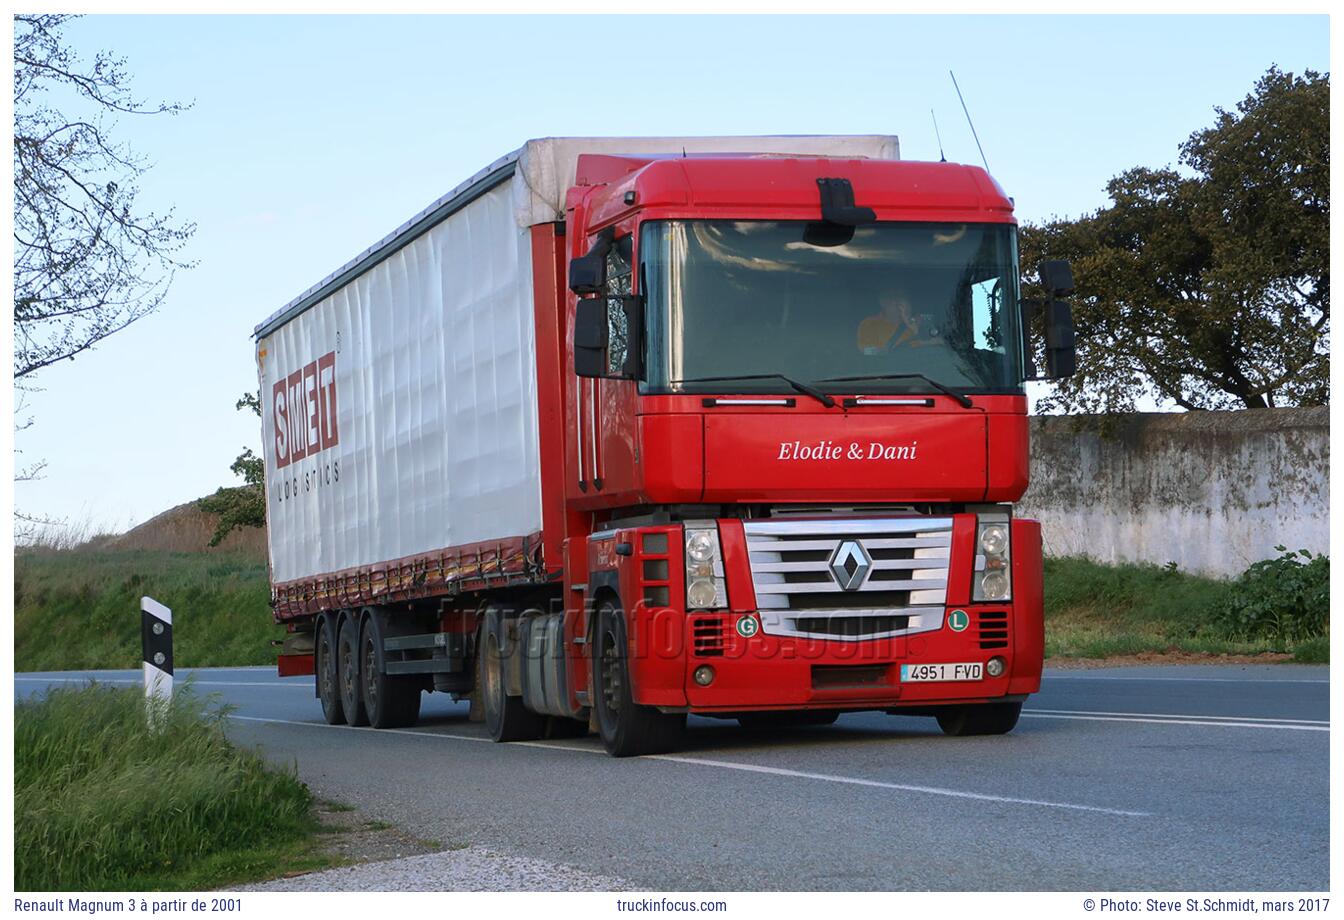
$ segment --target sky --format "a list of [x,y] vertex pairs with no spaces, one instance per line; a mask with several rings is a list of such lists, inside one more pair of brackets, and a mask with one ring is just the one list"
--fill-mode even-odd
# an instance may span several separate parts
[[1078,216],[1106,204],[1106,180],[1130,167],[1174,164],[1181,141],[1245,97],[1266,69],[1329,71],[1328,18],[1314,16],[570,16],[237,16],[93,15],[67,26],[68,43],[87,57],[104,48],[127,58],[137,96],[194,104],[182,115],[122,118],[115,134],[156,165],[140,182],[143,206],[175,212],[199,227],[183,256],[198,264],[177,276],[162,309],[76,359],[43,371],[28,405],[35,425],[17,435],[18,466],[45,460],[44,478],[15,485],[19,511],[66,520],[75,528],[117,532],[236,480],[227,467],[245,446],[260,447],[259,419],[233,408],[240,395],[257,387],[250,332],[257,323],[473,173],[532,137],[565,135],[898,134],[903,159],[939,159],[931,109],[949,160],[979,164],[980,156],[948,73],[954,70],[993,175],[1015,200],[1020,221]]

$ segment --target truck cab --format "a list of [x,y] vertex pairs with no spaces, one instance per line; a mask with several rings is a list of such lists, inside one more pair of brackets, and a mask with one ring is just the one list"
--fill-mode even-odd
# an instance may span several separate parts
[[[689,713],[730,717],[826,720],[847,709],[933,715],[952,734],[1008,731],[1027,695],[1039,689],[1043,652],[1040,525],[1011,515],[1029,480],[1025,382],[1031,374],[1026,312],[1021,301],[1012,203],[983,169],[955,164],[813,157],[707,155],[683,157],[581,156],[566,213],[565,500],[572,527],[565,537],[566,636],[572,647],[572,708],[591,709],[607,749],[616,755],[666,749]],[[1054,323],[1052,364],[1067,364],[1063,322]]]

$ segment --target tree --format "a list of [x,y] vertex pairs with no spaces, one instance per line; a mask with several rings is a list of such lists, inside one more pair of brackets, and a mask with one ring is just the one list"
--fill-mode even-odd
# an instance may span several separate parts
[[[209,544],[216,547],[231,531],[245,526],[264,527],[266,523],[264,480],[264,459],[255,455],[250,448],[245,448],[229,468],[243,479],[245,485],[233,487],[221,487],[213,494],[197,501],[197,508],[220,516]],[[246,393],[236,404],[237,410],[250,409],[260,418],[261,410],[258,393]]]
[[63,42],[61,30],[70,16],[46,14],[16,16],[14,46],[14,240],[14,376],[19,386],[36,371],[75,356],[156,309],[164,300],[175,271],[190,266],[174,256],[196,230],[192,223],[176,224],[171,210],[163,215],[137,210],[137,182],[149,165],[110,134],[118,115],[178,114],[184,106],[164,103],[149,104],[132,96],[125,61],[102,51],[86,64]]
[[1078,335],[1078,373],[1040,402],[1041,408],[1088,412],[1133,411],[1137,398],[1149,391],[1162,402],[1192,409],[1325,404],[1329,395],[1329,78],[1308,70],[1299,77],[1271,67],[1233,113],[1218,108],[1214,125],[1191,135],[1180,147],[1180,169],[1132,168],[1107,184],[1111,204],[1077,220],[1058,220],[1021,229],[1020,246],[1024,267],[1055,258],[1072,260],[1078,291],[1072,302]]

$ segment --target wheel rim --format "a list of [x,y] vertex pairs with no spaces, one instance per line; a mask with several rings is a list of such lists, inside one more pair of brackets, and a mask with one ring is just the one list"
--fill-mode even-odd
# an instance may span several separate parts
[[378,682],[376,678],[376,650],[372,635],[365,638],[364,666],[367,677],[364,683],[367,708],[375,709],[378,701]]
[[336,685],[337,681],[335,662],[331,647],[330,639],[324,627],[319,646],[319,657],[321,662],[320,673],[320,691],[322,700],[329,703],[336,701],[337,691]]
[[493,721],[499,710],[499,697],[501,681],[500,669],[498,665],[498,643],[492,638],[487,641],[485,663],[484,661],[485,706],[488,718]]
[[613,717],[619,715],[621,704],[621,696],[623,687],[620,670],[620,660],[616,638],[611,630],[604,630],[601,655],[602,665],[602,697],[606,709]]
[[353,654],[348,641],[340,641],[339,646],[340,670],[339,679],[343,698],[354,702],[355,697],[353,691]]

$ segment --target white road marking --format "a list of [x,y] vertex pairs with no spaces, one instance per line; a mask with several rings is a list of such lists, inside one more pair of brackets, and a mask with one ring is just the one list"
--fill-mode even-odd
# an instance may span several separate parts
[[1018,804],[1090,812],[1129,817],[1149,817],[1152,813],[1078,804],[970,792],[946,788],[894,783],[828,774],[815,773],[736,762],[675,755],[654,755],[645,758],[759,773],[810,779],[829,782],[914,792],[940,796],[1012,804]]
[[[189,685],[196,686],[264,687],[269,688],[276,687],[288,689],[300,688],[312,692],[311,684],[303,683],[293,684],[238,681],[200,680],[189,674],[187,677],[177,681],[179,688]],[[33,677],[16,675],[14,680],[41,683],[101,683],[140,684],[143,680],[139,678],[65,677]]]
[[[675,755],[651,755],[639,759],[657,760],[723,769],[809,779],[841,784],[888,789],[962,799],[1044,807],[1128,817],[1151,817],[1152,813],[1070,803],[986,794],[946,788],[884,782],[859,778],[801,771],[745,763]],[[489,737],[398,729],[354,729],[354,730],[476,742],[493,742]],[[231,720],[350,730],[350,726],[336,726],[316,722],[230,715]],[[513,745],[600,755],[605,753],[601,748],[558,744],[541,741],[509,743]]]
[[1204,719],[1152,718],[1142,717],[1056,714],[1034,711],[1024,710],[1021,715],[1027,717],[1047,719],[1110,722],[1125,722],[1170,725],[1186,725],[1220,727],[1291,730],[1325,732],[1330,730],[1328,725],[1256,722],[1242,721],[1219,721]]
[[1321,725],[1327,726],[1331,723],[1327,720],[1299,719],[1276,717],[1272,718],[1216,715],[1204,714],[1173,714],[1137,712],[1089,711],[1042,709],[1033,708],[1028,710],[1024,710],[1024,714],[1034,713],[1063,715],[1133,717],[1143,717],[1155,719],[1181,719],[1212,720],[1242,722],[1258,722],[1288,724]]

